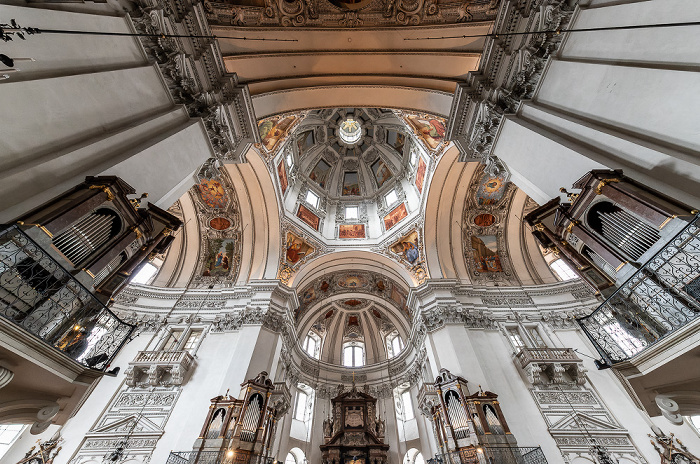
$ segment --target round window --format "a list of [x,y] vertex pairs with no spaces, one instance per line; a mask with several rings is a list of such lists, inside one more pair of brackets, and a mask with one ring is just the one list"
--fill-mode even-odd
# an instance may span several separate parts
[[356,143],[360,140],[362,133],[360,122],[352,118],[346,118],[340,125],[338,131],[339,138],[345,143],[349,145],[352,145]]

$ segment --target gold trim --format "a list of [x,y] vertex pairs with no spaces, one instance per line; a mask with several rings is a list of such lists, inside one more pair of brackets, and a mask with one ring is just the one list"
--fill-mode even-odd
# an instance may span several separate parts
[[671,216],[666,218],[659,227],[659,229],[663,229],[671,220],[676,218],[679,216],[675,215],[673,215]]
[[625,261],[621,263],[615,270],[617,272],[623,267],[627,264],[629,263],[629,261]]
[[33,223],[26,223],[22,221],[17,221],[17,224],[24,226],[25,225],[30,226],[34,226],[46,233],[49,238],[53,238],[54,235],[45,227],[39,224]]
[[545,229],[545,225],[544,227],[543,223],[540,222],[534,225],[535,230],[540,231],[544,231]]
[[86,272],[88,275],[94,279],[95,277],[95,276],[92,272],[85,268],[82,268],[81,270]]
[[573,233],[572,232],[573,227],[579,224],[580,224],[580,222],[576,220],[572,219],[568,225],[567,224],[566,232],[569,234]]
[[108,186],[104,185],[92,185],[88,187],[90,188],[88,189],[99,189],[106,193],[107,195],[107,201],[113,201],[115,197],[114,193],[111,190]]
[[596,188],[595,187],[595,192],[597,195],[601,195],[603,187],[611,183],[617,183],[621,182],[621,180],[617,178],[610,178],[612,179],[608,179],[600,180]]

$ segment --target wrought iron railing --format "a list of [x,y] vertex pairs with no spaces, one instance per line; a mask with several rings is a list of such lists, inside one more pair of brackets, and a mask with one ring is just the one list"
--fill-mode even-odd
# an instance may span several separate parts
[[0,231],[0,315],[82,365],[97,370],[104,370],[134,330],[134,326],[123,322],[97,299],[93,294],[17,226],[10,226]]
[[494,447],[487,447],[467,448],[460,451],[441,454],[436,455],[434,458],[427,460],[428,464],[547,464],[546,458],[540,447]]
[[590,315],[577,319],[580,325],[603,359],[605,365],[622,362],[636,355],[692,322],[700,315],[700,216],[698,216],[657,253]]
[[165,464],[274,464],[275,460],[273,457],[267,457],[259,455],[233,451],[221,450],[223,451],[178,451],[180,452],[171,451]]

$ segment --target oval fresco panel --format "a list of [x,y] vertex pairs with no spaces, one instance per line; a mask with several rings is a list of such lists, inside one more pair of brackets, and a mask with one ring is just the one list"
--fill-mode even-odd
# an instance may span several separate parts
[[222,231],[227,229],[230,228],[231,224],[230,220],[227,219],[222,217],[215,217],[210,220],[209,225],[211,228],[217,230]]
[[486,213],[478,215],[474,219],[474,224],[481,227],[488,227],[494,224],[496,217],[491,214]]

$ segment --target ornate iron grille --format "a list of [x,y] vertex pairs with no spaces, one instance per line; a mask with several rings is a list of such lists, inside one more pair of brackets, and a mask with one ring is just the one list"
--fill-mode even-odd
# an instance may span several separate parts
[[435,458],[427,460],[428,464],[547,464],[547,461],[540,447],[509,447],[490,447],[470,448],[455,452],[436,455]]
[[94,295],[17,226],[10,226],[0,232],[0,315],[21,328],[84,366],[98,370],[104,370],[134,330],[134,326],[123,322],[97,299]]
[[579,324],[608,365],[627,360],[653,345],[663,338],[687,325],[700,315],[700,305],[697,280],[700,276],[700,216],[696,216],[689,224],[643,266],[590,315],[578,319]]
[[267,457],[243,452],[239,453],[234,452],[231,457],[226,450],[221,451],[191,451],[171,452],[165,464],[273,464],[275,459],[271,457]]

